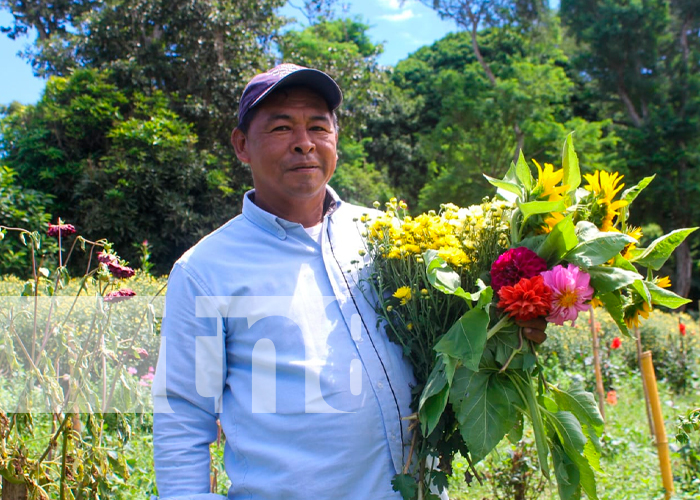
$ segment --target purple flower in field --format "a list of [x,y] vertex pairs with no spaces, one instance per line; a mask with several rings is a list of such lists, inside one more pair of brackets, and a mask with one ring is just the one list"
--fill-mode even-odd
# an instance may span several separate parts
[[122,265],[117,262],[108,262],[107,265],[109,270],[115,278],[125,279],[134,276],[135,270],[129,267]]
[[58,238],[59,236],[64,237],[75,233],[76,231],[75,227],[71,224],[64,224],[59,218],[58,224],[53,224],[49,223],[47,232],[48,236]]
[[591,306],[588,302],[593,298],[594,290],[590,285],[590,275],[580,270],[575,264],[569,264],[566,268],[560,265],[555,266],[552,270],[543,272],[542,276],[545,282],[553,290],[551,311],[546,320],[562,326],[565,321],[574,322],[578,316],[579,312],[589,310]]
[[137,373],[137,369],[134,367],[129,367],[128,366],[127,371],[130,375],[136,375]]
[[108,293],[104,298],[104,301],[110,303],[116,303],[127,299],[136,295],[136,292],[128,288],[122,288],[122,289]]
[[116,255],[102,251],[101,251],[97,254],[97,258],[99,262],[103,264],[116,263],[118,262],[118,259]]

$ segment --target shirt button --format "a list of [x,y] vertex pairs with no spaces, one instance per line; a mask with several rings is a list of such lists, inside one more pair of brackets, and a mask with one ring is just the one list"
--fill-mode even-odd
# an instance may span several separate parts
[[381,381],[377,383],[377,388],[381,390],[384,386],[382,382]]

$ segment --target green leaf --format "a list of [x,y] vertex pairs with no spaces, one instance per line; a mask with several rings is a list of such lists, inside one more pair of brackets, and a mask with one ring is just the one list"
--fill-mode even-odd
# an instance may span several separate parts
[[493,372],[477,372],[461,366],[456,373],[450,393],[450,400],[455,410],[456,417],[459,423],[460,432],[466,444],[475,463],[481,460],[494,448],[516,423],[517,414],[512,405],[523,405],[510,380],[503,375]]
[[559,495],[561,500],[578,500],[581,498],[580,477],[579,469],[573,461],[568,457],[560,443],[556,442],[551,448],[553,458],[555,475],[557,479],[557,484]]
[[655,175],[643,178],[639,183],[623,191],[620,198],[628,203],[628,205],[634,201],[644,188],[645,188],[655,179]]
[[587,221],[579,221],[576,225],[576,234],[578,238],[581,242],[597,237],[601,232],[594,224]]
[[622,333],[630,338],[631,335],[624,321],[624,316],[623,312],[624,304],[619,292],[608,292],[610,293],[599,294],[597,297],[603,302],[604,306]]
[[686,238],[690,234],[699,228],[696,227],[675,230],[668,234],[656,239],[638,256],[632,259],[633,262],[658,271],[663,265],[673,252]]
[[430,473],[431,484],[435,486],[440,493],[448,488],[448,477],[446,473],[442,471],[436,470],[432,470]]
[[489,183],[498,188],[498,194],[502,196],[505,199],[510,202],[514,202],[515,200],[523,197],[522,188],[516,184],[504,180],[500,180],[490,177],[485,174],[483,174]]
[[651,297],[648,289],[644,282],[640,279],[633,282],[631,286],[642,298],[647,304],[651,305]]
[[584,268],[587,268],[605,263],[617,255],[630,243],[636,243],[636,240],[626,234],[610,232],[599,232],[596,236],[580,243],[563,257],[564,261],[572,263]]
[[616,255],[614,259],[612,267],[616,267],[621,268],[628,271],[637,272],[637,268],[633,265],[625,258],[620,255]]
[[462,298],[471,306],[472,302],[478,300],[482,291],[481,289],[472,294],[467,292],[462,289],[460,276],[439,256],[436,250],[429,250],[423,253],[423,256],[426,267],[426,272],[427,278],[433,287],[446,294],[455,295]]
[[524,427],[524,421],[522,413],[518,413],[515,425],[511,429],[508,433],[507,436],[509,440],[512,444],[516,444],[521,441],[523,437]]
[[569,192],[575,191],[581,183],[581,177],[578,158],[573,145],[573,132],[567,136],[563,149],[562,156],[562,164],[564,172],[562,183],[569,186]]
[[423,255],[428,281],[437,289],[445,293],[452,294],[460,287],[461,283],[459,275],[447,264],[445,260],[441,258],[436,250],[427,250]]
[[589,499],[593,499],[597,500],[597,496],[594,473],[588,461],[582,454],[586,441],[582,431],[581,425],[571,412],[560,411],[559,412],[547,414],[547,422],[553,427],[559,438],[565,452],[569,459],[575,463],[579,469],[581,486]]
[[424,436],[427,436],[431,434],[438,422],[446,406],[450,388],[445,370],[445,364],[439,358],[431,373],[421,394],[419,402],[419,417]]
[[549,266],[553,266],[560,262],[563,257],[577,246],[578,242],[574,226],[572,221],[573,215],[568,215],[555,226],[536,251],[539,256],[546,260]]
[[602,473],[603,471],[600,462],[601,453],[600,455],[601,446],[597,435],[586,426],[582,426],[584,432],[589,438],[584,447],[583,456],[588,462],[591,468],[595,471]]
[[680,296],[669,290],[662,288],[652,282],[646,281],[644,283],[650,294],[652,303],[658,305],[674,309],[691,302],[691,300]]
[[477,282],[477,286],[479,287],[479,291],[471,294],[472,297],[478,293],[478,302],[476,307],[486,310],[486,308],[491,302],[493,298],[494,293],[492,287],[485,285],[482,280],[478,279]]
[[644,278],[640,274],[615,267],[601,266],[595,266],[587,270],[591,277],[591,285],[599,295],[608,293],[617,290]]
[[532,176],[531,171],[523,155],[522,150],[520,150],[517,162],[515,167],[516,173],[518,179],[522,184],[528,192],[532,190],[533,180]]
[[562,390],[556,386],[551,388],[556,402],[560,409],[571,412],[581,423],[592,427],[596,430],[602,432],[604,424],[604,421],[600,412],[598,406],[592,393],[585,391],[581,386],[576,386],[566,391]]
[[414,500],[417,494],[417,490],[418,486],[415,479],[411,475],[405,474],[398,474],[393,477],[391,482],[393,490],[399,492],[401,495],[403,500]]
[[550,480],[550,473],[548,459],[548,451],[547,438],[543,422],[538,403],[535,396],[531,382],[527,379],[517,378],[513,378],[514,382],[518,384],[520,390],[525,396],[531,422],[532,423],[540,468],[544,476]]
[[562,200],[552,201],[535,201],[522,203],[518,202],[518,207],[523,215],[523,225],[532,215],[545,214],[553,212],[562,212],[567,208],[563,199]]
[[440,339],[434,347],[436,352],[448,355],[461,361],[463,365],[472,370],[478,370],[479,362],[483,353],[486,342],[489,319],[488,313],[484,309],[476,307],[466,312]]

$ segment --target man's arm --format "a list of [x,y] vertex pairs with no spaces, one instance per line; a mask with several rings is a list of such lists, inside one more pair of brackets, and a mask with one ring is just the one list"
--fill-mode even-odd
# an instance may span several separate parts
[[[161,500],[212,500],[225,498],[210,493],[210,444],[216,439],[217,433],[215,402],[219,400],[225,374],[225,346],[220,317],[202,317],[202,309],[196,307],[196,298],[210,295],[192,274],[180,265],[176,264],[168,280],[165,314],[162,325],[160,354],[153,387],[154,407],[153,437],[154,441],[154,463],[158,488]],[[203,344],[213,347],[216,343],[220,350],[220,367],[217,362],[202,364]],[[216,359],[217,352],[215,347],[212,353]],[[217,398],[211,388],[219,393]]]

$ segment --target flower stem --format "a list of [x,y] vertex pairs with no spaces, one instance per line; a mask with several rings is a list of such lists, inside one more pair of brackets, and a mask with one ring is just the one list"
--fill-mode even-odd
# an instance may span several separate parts
[[487,340],[491,338],[503,328],[506,326],[510,325],[511,318],[506,315],[499,320],[492,328],[488,330],[487,335]]

